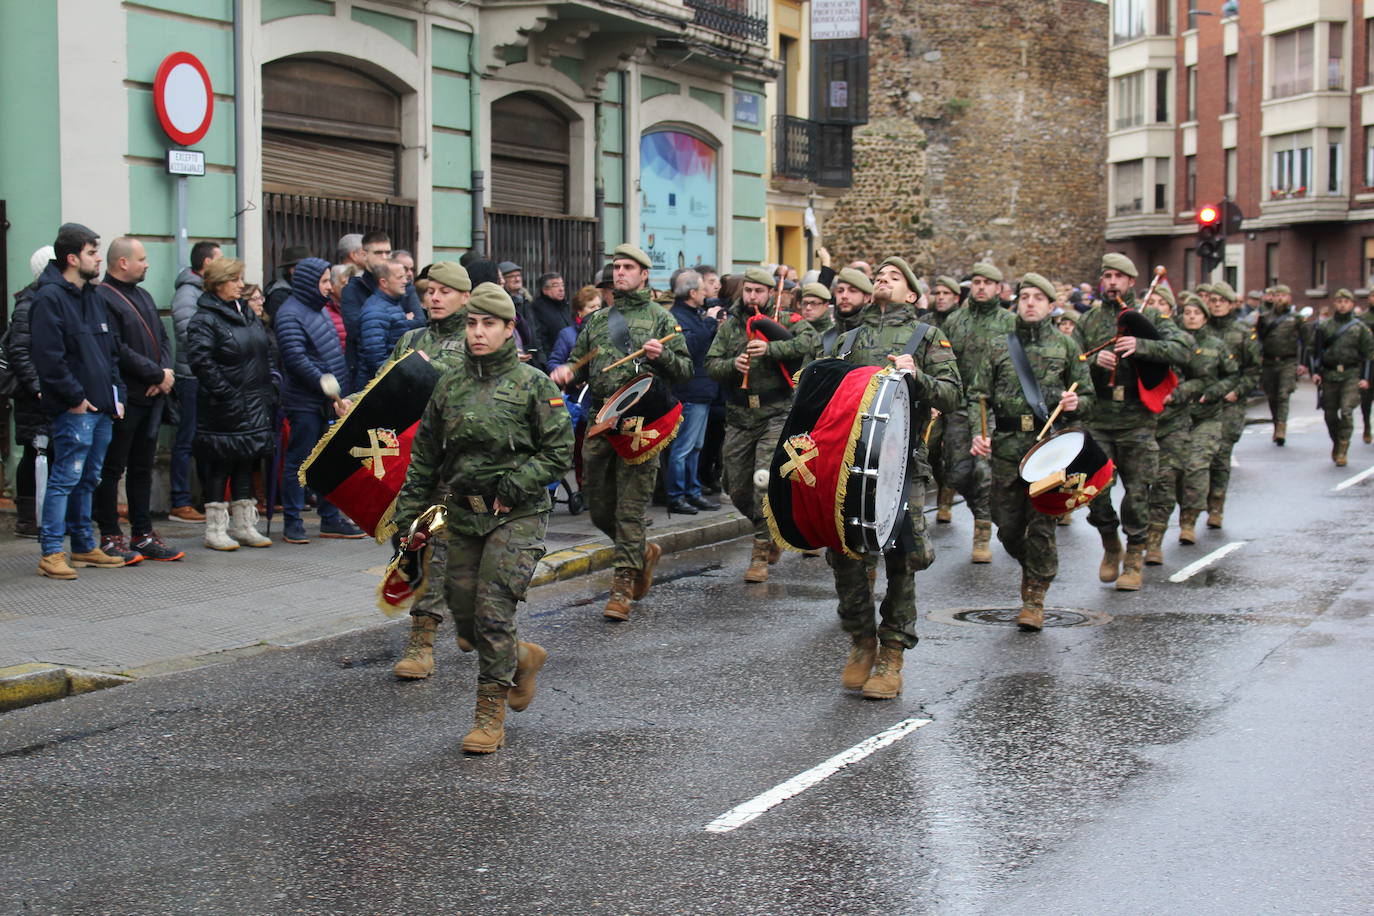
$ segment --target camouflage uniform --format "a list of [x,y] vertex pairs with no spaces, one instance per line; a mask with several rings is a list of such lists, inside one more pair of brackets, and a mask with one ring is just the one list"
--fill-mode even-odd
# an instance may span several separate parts
[[[395,518],[402,531],[434,500],[436,489],[446,485],[448,558],[444,590],[460,636],[474,645],[479,655],[479,684],[514,686],[517,661],[516,606],[525,596],[537,562],[544,555],[544,538],[552,502],[546,485],[570,471],[573,442],[571,423],[560,392],[544,374],[520,362],[513,338],[492,353],[475,356],[470,353],[440,379],[420,421],[414,440],[406,481],[398,497]],[[498,516],[493,508],[497,498],[512,511]]]
[[[943,414],[926,425],[930,432],[925,438],[932,478],[932,486],[941,489],[952,489],[946,468],[954,464],[952,457],[945,454],[945,432],[946,419]],[[925,316],[924,320],[943,331],[951,316],[960,311],[961,306],[957,305],[944,313],[933,309]],[[917,432],[923,436],[927,430],[923,428]]]
[[1307,327],[1289,305],[1281,313],[1275,309],[1261,312],[1256,325],[1262,359],[1260,382],[1270,406],[1272,420],[1276,426],[1287,423],[1290,398],[1296,387],[1296,368],[1306,346]]
[[[1371,406],[1374,406],[1374,384],[1370,388],[1360,389],[1360,408],[1363,424],[1363,441],[1369,443],[1374,440],[1371,434]],[[1365,311],[1357,313],[1357,317],[1374,333],[1374,308],[1366,307]],[[1304,329],[1310,333],[1311,328],[1304,323]]]
[[1224,396],[1235,388],[1240,370],[1239,359],[1234,349],[1208,324],[1193,332],[1194,345],[1188,371],[1190,386],[1187,391],[1192,428],[1190,432],[1180,505],[1181,527],[1191,528],[1191,524],[1206,506],[1210,483],[1211,468],[1217,451],[1222,447]]
[[[966,390],[966,400],[970,413],[978,409],[979,397],[986,398],[992,442],[991,469],[991,510],[999,541],[1030,577],[1050,582],[1057,574],[1056,519],[1032,508],[1026,484],[1019,476],[1019,464],[1033,445],[1046,418],[1038,418],[1025,397],[1005,338],[994,342]],[[1052,411],[1062,395],[1073,383],[1078,383],[1079,405],[1077,412],[1063,414],[1061,422],[1078,423],[1091,413],[1094,399],[1086,363],[1078,358],[1081,351],[1074,341],[1056,330],[1050,317],[1032,324],[1017,316],[1014,331],[1024,348],[1030,365],[1040,385],[1046,407]]]
[[[907,649],[917,644],[915,573],[934,561],[921,509],[923,493],[920,483],[908,487],[909,516],[915,531],[916,552],[908,553],[899,546],[882,554],[887,574],[887,592],[879,608],[880,623],[875,628],[880,644]],[[926,472],[925,447],[920,443],[918,430],[924,430],[931,408],[950,413],[960,401],[961,386],[956,359],[943,333],[931,326],[924,344],[918,346],[913,357],[917,369],[912,414],[914,481]],[[893,303],[884,311],[874,303],[862,310],[862,321],[852,349],[842,357],[858,366],[889,366],[888,355],[902,354],[914,329],[914,316],[910,305]],[[879,557],[871,554],[856,560],[827,549],[827,558],[834,575],[842,628],[856,640],[873,637],[875,631],[871,570],[875,570]]]
[[1329,434],[1333,444],[1349,443],[1354,429],[1354,411],[1360,400],[1358,382],[1370,376],[1369,360],[1374,359],[1374,334],[1352,313],[1345,315],[1335,314],[1318,325],[1314,342],[1314,360],[1321,360],[1312,370],[1321,377],[1321,401]]
[[[793,388],[784,376],[781,365],[784,361],[809,360],[818,348],[818,336],[807,321],[788,322],[786,314],[782,321],[794,334],[791,340],[769,342],[767,355],[751,360],[747,388],[740,388],[743,377],[735,368],[734,361],[744,351],[748,341],[745,323],[753,312],[738,299],[731,309],[729,318],[720,326],[705,357],[705,367],[711,378],[720,384],[726,398],[726,433],[722,451],[723,486],[736,509],[753,523],[755,541],[772,542],[762,508],[763,491],[755,487],[754,477],[756,470],[768,468],[792,402]],[[763,314],[771,314],[771,308],[764,308]]]
[[1222,410],[1222,441],[1212,461],[1208,502],[1209,526],[1219,527],[1220,516],[1229,484],[1232,451],[1244,431],[1247,397],[1259,382],[1261,356],[1256,332],[1238,320],[1233,313],[1226,316],[1209,318],[1208,323],[1226,342],[1228,348],[1236,357],[1239,372],[1233,379],[1232,391],[1236,394],[1235,402],[1224,402]]
[[[1124,489],[1119,517],[1112,503],[1110,489],[1089,503],[1089,521],[1105,539],[1115,536],[1118,527],[1125,532],[1128,544],[1143,549],[1147,536],[1149,490],[1158,473],[1158,447],[1155,437],[1157,417],[1140,402],[1134,359],[1174,365],[1185,358],[1186,350],[1181,333],[1173,322],[1151,307],[1143,312],[1161,332],[1161,340],[1138,339],[1135,357],[1118,361],[1116,372],[1101,367],[1093,356],[1087,359],[1096,397],[1093,420],[1088,426],[1089,432],[1114,463]],[[1133,291],[1127,290],[1119,304],[1100,303],[1084,314],[1078,325],[1078,343],[1087,351],[1115,337],[1122,304],[1130,308],[1134,302]]]
[[[654,460],[632,465],[624,462],[604,436],[587,437],[583,446],[584,472],[583,492],[594,525],[614,541],[613,567],[637,571],[643,567],[646,542],[644,518],[654,489],[658,463]],[[670,387],[692,378],[694,367],[681,333],[665,343],[663,352],[657,360],[643,357],[624,364],[606,373],[601,370],[631,352],[619,349],[612,339],[608,319],[611,309],[600,309],[586,318],[568,359],[569,367],[595,348],[598,354],[574,374],[569,390],[587,382],[593,400],[592,415],[619,389],[640,373],[651,372]],[[662,339],[679,328],[669,311],[652,302],[649,290],[625,292],[616,290],[612,307],[622,313],[628,325],[631,351],[651,339]]]
[[1204,383],[1191,372],[1196,342],[1193,336],[1185,331],[1179,330],[1180,338],[1187,348],[1186,358],[1174,365],[1174,370],[1180,381],[1156,420],[1156,441],[1158,445],[1158,470],[1148,499],[1148,520],[1150,528],[1162,532],[1167,526],[1176,504],[1182,506],[1182,495],[1192,431],[1191,404],[1200,392]]
[[[992,487],[988,460],[974,457],[970,452],[972,435],[981,428],[981,409],[976,403],[968,409],[962,403],[942,418],[943,433],[941,438],[942,460],[945,484],[963,496],[976,521],[991,520],[990,495]],[[964,307],[954,309],[941,325],[956,354],[961,378],[970,379],[984,362],[993,343],[1015,330],[1017,317],[1002,306],[999,298],[995,295],[982,303],[970,297]]]

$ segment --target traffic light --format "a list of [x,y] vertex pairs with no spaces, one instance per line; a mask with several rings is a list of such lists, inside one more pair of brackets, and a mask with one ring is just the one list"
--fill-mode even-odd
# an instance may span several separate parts
[[[1204,205],[1197,210],[1198,234],[1197,253],[1202,261],[1203,275],[1211,274],[1224,259],[1225,241],[1222,206]],[[1223,200],[1223,206],[1229,202]]]

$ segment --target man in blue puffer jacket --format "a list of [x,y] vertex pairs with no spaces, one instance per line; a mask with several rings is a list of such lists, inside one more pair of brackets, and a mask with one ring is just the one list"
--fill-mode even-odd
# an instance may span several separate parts
[[399,262],[391,260],[382,263],[372,272],[378,288],[365,302],[360,313],[358,346],[357,350],[359,387],[371,380],[386,362],[396,343],[406,331],[426,326],[425,315],[407,315],[405,309],[406,297],[406,274],[404,266]]
[[[332,375],[339,386],[347,383],[347,365],[334,324],[322,310],[331,293],[329,262],[318,258],[308,258],[297,263],[291,277],[292,293],[280,307],[273,323],[284,372],[281,402],[291,429],[282,482],[282,500],[284,519],[283,539],[288,543],[309,543],[301,516],[305,495],[297,474],[334,415],[332,403],[321,384],[325,374]],[[321,538],[362,538],[364,533],[341,515],[340,511],[320,495],[318,499]]]

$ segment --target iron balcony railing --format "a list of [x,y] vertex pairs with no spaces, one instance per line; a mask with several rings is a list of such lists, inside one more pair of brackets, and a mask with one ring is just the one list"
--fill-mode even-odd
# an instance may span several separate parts
[[813,182],[818,185],[830,187],[848,187],[852,185],[853,160],[852,155],[852,125],[825,123],[786,115],[775,116],[774,129],[774,174],[779,177],[799,179]]
[[684,0],[686,6],[694,10],[694,22],[708,29],[727,35],[762,44],[767,41],[768,31],[767,6],[765,0]]

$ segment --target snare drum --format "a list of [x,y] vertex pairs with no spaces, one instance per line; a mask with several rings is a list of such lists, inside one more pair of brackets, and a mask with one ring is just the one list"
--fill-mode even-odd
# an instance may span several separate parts
[[1056,433],[1037,443],[1025,455],[1019,465],[1019,476],[1027,485],[1030,502],[1035,509],[1044,514],[1058,516],[1086,504],[1110,486],[1115,465],[1086,431],[1080,428],[1069,428]]
[[615,392],[597,413],[596,420],[587,430],[587,438],[603,434],[622,459],[631,464],[641,464],[653,458],[673,440],[680,426],[683,406],[660,379],[647,373],[635,377]]

